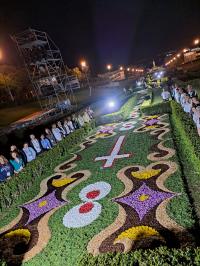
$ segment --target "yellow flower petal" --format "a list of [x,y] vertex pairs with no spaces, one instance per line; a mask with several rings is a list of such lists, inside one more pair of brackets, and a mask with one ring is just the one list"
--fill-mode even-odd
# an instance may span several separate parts
[[107,133],[99,133],[94,137],[96,138],[100,138],[105,137],[111,135]]
[[143,194],[139,196],[139,200],[141,201],[145,201],[145,200],[149,199],[149,195],[145,194]]
[[129,229],[123,232],[116,238],[114,242],[117,242],[119,240],[123,240],[121,239],[127,238],[135,241],[140,239],[147,238],[153,236],[160,236],[160,234],[156,230],[151,227],[145,226],[138,226],[130,228]]
[[151,169],[147,170],[143,170],[135,172],[131,172],[132,176],[138,179],[148,179],[159,174],[161,171],[161,169]]
[[40,208],[47,205],[47,201],[45,200],[43,201],[42,201],[38,204],[38,208],[39,206]]
[[17,237],[15,236],[23,237],[27,239],[27,242],[29,242],[31,235],[30,231],[27,229],[17,229],[15,230],[14,230],[10,232],[5,234],[3,237],[8,238]]
[[69,178],[65,177],[67,178],[55,179],[52,181],[52,185],[55,187],[61,187],[70,183],[74,181],[75,180],[77,179],[75,178]]
[[154,119],[158,118],[158,115],[154,115],[152,116],[146,116],[145,119],[148,120]]
[[150,126],[145,126],[149,129],[153,129],[158,127],[158,125],[154,125]]

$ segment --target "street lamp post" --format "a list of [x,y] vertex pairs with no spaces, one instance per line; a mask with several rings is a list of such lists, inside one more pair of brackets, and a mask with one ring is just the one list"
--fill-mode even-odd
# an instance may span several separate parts
[[88,75],[87,74],[88,68],[87,64],[85,60],[82,60],[80,64],[83,72],[85,73],[85,75],[88,87],[89,87],[89,95],[91,98],[92,94],[92,88],[90,84]]

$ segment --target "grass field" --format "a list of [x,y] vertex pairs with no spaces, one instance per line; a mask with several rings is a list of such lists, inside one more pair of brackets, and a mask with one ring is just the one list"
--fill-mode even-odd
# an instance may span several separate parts
[[1,116],[0,123],[0,127],[4,127],[9,125],[9,124],[18,120],[22,118],[40,110],[38,103],[31,103],[26,105],[7,108],[0,109],[0,118]]

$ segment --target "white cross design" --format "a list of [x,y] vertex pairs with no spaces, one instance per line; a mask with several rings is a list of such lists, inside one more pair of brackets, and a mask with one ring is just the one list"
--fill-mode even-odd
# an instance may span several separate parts
[[131,156],[131,154],[118,154],[123,143],[125,136],[120,136],[114,146],[112,150],[110,155],[106,156],[99,157],[95,158],[95,162],[96,161],[106,160],[105,165],[104,163],[103,168],[108,168],[112,166],[114,162],[114,160],[122,158],[126,158]]

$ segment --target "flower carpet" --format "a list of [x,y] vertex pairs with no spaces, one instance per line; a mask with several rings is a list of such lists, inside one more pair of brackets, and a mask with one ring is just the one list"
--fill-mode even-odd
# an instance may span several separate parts
[[[190,230],[195,224],[188,196],[186,192],[171,134],[170,125],[168,115],[160,115],[141,117],[137,106],[131,112],[128,121],[100,126],[94,134],[88,137],[74,151],[70,158],[55,168],[54,173],[42,181],[40,185],[40,191],[33,199],[18,206],[18,215],[8,223],[0,228],[0,253],[10,262],[21,259],[22,265],[79,265],[79,260],[86,254],[99,255],[103,253],[114,252],[124,253],[140,249],[154,248],[165,245],[169,247],[184,247],[193,243],[193,237]],[[19,245],[23,244],[21,249],[17,249]]]

